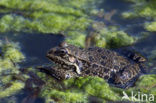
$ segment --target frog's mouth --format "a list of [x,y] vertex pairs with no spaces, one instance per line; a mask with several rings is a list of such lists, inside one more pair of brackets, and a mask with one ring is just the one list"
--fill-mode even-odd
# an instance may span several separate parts
[[69,69],[73,70],[71,69],[76,70],[77,74],[81,74],[80,68],[76,62],[76,59],[73,57],[67,57],[69,56],[62,58],[62,57],[50,54],[47,54],[47,57],[52,61],[59,67],[62,68],[70,70]]

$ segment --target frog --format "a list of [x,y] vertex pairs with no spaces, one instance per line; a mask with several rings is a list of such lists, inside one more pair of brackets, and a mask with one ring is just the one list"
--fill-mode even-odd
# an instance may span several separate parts
[[65,80],[71,78],[83,77],[90,76],[96,76],[102,78],[110,84],[120,88],[126,88],[132,86],[138,77],[143,74],[143,72],[144,66],[142,66],[146,59],[142,56],[135,54],[128,54],[128,56],[123,55],[113,50],[110,50],[105,48],[95,47],[83,48],[72,45],[65,42],[62,42],[61,44],[57,46],[50,49],[47,53],[46,57],[54,63],[55,65],[46,70],[56,79],[59,80]]

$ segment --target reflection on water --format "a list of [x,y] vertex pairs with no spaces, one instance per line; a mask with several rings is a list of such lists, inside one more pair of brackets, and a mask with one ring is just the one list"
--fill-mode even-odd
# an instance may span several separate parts
[[46,54],[49,49],[57,45],[62,41],[64,40],[64,37],[61,35],[45,34],[28,34],[25,33],[21,34],[15,37],[12,37],[13,41],[16,41],[20,43],[21,49],[23,53],[24,53],[26,57],[26,61],[21,64],[22,68],[24,66],[30,66],[41,65],[45,63],[47,63],[50,61],[46,58]]

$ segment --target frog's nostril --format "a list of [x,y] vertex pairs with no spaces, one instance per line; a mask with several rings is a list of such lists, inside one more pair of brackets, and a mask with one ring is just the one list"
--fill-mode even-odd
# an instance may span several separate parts
[[52,54],[54,52],[50,50],[48,53],[48,54]]

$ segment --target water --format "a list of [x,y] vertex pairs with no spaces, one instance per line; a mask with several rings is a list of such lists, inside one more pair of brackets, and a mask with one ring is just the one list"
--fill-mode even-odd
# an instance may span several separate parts
[[49,49],[50,51],[50,48],[54,48],[53,47],[58,45],[59,44],[64,40],[64,36],[62,35],[46,34],[32,33],[34,34],[30,33],[20,33],[16,35],[9,35],[12,34],[11,32],[10,34],[6,34],[8,39],[11,41],[18,42],[21,48],[21,52],[25,55],[26,59],[26,61],[21,64],[20,63],[21,67],[35,66],[40,65],[41,65],[45,63],[47,63],[50,61],[46,58],[46,54]]
[[[18,45],[21,47],[21,52],[25,55],[26,59],[25,61],[19,64],[21,68],[24,68],[37,66],[41,66],[45,64],[50,64],[51,62],[46,58],[46,54],[49,49],[53,47],[58,45],[59,44],[64,40],[64,36],[60,35],[47,34],[27,33],[20,33],[16,35],[12,35],[15,33],[7,33],[7,34],[0,36],[1,39],[5,39],[7,37],[9,41],[17,42],[21,44]],[[19,93],[7,98],[1,99],[0,100],[1,101],[0,103],[8,103],[8,100],[16,101],[17,103],[21,103],[21,101],[27,100],[31,103],[34,103],[32,100],[27,99],[29,98],[33,99],[33,97],[29,97],[29,96],[33,96],[35,95],[30,95],[31,91],[26,89],[23,90]],[[44,103],[44,99],[39,97],[38,97],[36,98],[35,99],[35,103],[41,103]],[[24,102],[22,103],[26,103],[28,102]]]

